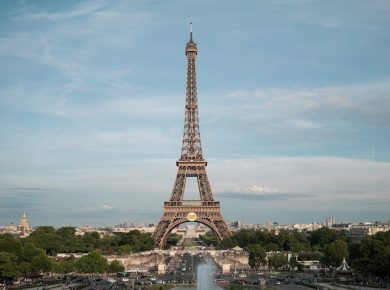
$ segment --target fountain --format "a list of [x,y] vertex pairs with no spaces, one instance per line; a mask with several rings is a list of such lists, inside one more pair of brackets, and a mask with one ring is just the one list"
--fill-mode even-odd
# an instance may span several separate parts
[[196,287],[197,288],[181,287],[176,287],[171,290],[223,290],[222,288],[215,285],[214,282],[214,277],[213,275],[214,269],[212,265],[208,263],[203,263],[205,264],[199,264],[197,268]]
[[212,282],[213,276],[213,267],[209,264],[200,264],[197,269],[197,273],[196,290],[209,290],[213,288],[214,288],[213,281]]

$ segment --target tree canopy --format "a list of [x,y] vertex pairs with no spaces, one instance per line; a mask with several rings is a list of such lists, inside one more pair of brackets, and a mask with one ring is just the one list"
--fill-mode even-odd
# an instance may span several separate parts
[[[76,270],[85,273],[93,272],[100,273],[107,271],[123,270],[123,266],[118,261],[114,262],[109,265],[102,254],[124,254],[150,250],[154,248],[154,242],[150,234],[142,233],[138,231],[131,231],[127,233],[115,233],[111,235],[102,237],[96,232],[86,233],[83,235],[76,235],[76,229],[73,227],[63,227],[56,230],[52,227],[46,226],[39,227],[26,238],[20,238],[7,234],[0,235],[0,281],[10,281],[20,276],[31,277],[35,277],[42,273],[52,271],[60,273],[68,273]],[[72,255],[68,257],[57,260],[50,258],[60,252],[65,253],[89,253],[77,260]],[[173,236],[171,243],[174,244],[178,240]]]
[[[131,231],[127,233],[115,233],[101,237],[99,233],[93,232],[78,236],[74,227],[64,227],[57,229],[45,226],[38,228],[26,238],[20,238],[7,234],[0,235],[0,282],[7,283],[20,276],[33,277],[45,272],[53,271],[60,273],[68,273],[76,270],[85,273],[95,272],[96,273],[122,271],[123,267],[118,261],[114,261],[109,264],[103,255],[122,254],[127,254],[154,249],[154,243],[150,234],[145,234],[138,231]],[[374,235],[365,237],[360,244],[354,244],[346,238],[343,231],[325,228],[314,231],[305,233],[294,231],[281,230],[277,233],[272,231],[248,229],[238,231],[218,245],[215,235],[210,232],[200,238],[207,244],[212,244],[223,249],[239,246],[249,252],[249,263],[252,268],[257,269],[266,264],[266,252],[275,252],[269,255],[268,262],[269,266],[276,269],[287,266],[287,259],[285,255],[277,252],[289,251],[294,252],[298,259],[289,263],[291,268],[298,267],[297,262],[307,260],[321,260],[326,266],[336,267],[340,265],[343,258],[347,259],[350,266],[358,272],[372,274],[378,277],[384,277],[390,273],[390,232],[381,232]],[[59,252],[68,253],[89,253],[76,260],[73,255],[57,260],[50,258]],[[176,244],[179,239],[178,235],[170,235],[168,239],[168,246]]]
[[78,259],[75,264],[75,267],[79,272],[84,273],[103,273],[107,271],[108,270],[108,266],[107,259],[98,252],[94,251]]
[[[390,271],[390,231],[386,232],[380,232],[375,235],[368,236],[363,239],[360,244],[355,244],[348,240],[343,230],[323,227],[317,230],[309,232],[303,232],[282,230],[277,233],[272,231],[265,230],[245,229],[236,232],[230,237],[222,241],[219,245],[220,248],[225,249],[240,246],[249,252],[249,263],[252,268],[258,268],[263,262],[262,255],[263,248],[266,252],[289,251],[298,253],[298,261],[313,260],[320,260],[326,265],[334,268],[340,265],[343,259],[346,258],[350,266],[357,271],[362,273],[373,274],[379,277],[386,277]],[[278,268],[282,264],[287,264],[282,257],[274,256],[275,258],[270,257],[269,262],[270,266]],[[213,238],[213,234],[207,234],[200,237],[205,243],[217,245]]]

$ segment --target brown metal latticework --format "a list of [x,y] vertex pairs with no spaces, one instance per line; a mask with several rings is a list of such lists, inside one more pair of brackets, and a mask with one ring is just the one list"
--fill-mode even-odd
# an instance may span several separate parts
[[[220,206],[219,202],[214,200],[206,170],[207,163],[203,156],[201,142],[199,125],[195,62],[197,53],[197,46],[192,37],[192,31],[190,31],[190,40],[187,44],[185,52],[188,61],[187,70],[186,102],[185,107],[185,117],[183,139],[181,154],[180,159],[176,162],[178,169],[173,189],[169,201],[164,202],[164,212],[153,234],[155,242],[155,246],[161,249],[164,245],[170,232],[176,227],[181,224],[190,221],[195,221],[206,225],[213,231],[219,241],[232,235],[220,212]],[[200,200],[183,200],[184,191],[187,177],[195,177],[199,188]]]

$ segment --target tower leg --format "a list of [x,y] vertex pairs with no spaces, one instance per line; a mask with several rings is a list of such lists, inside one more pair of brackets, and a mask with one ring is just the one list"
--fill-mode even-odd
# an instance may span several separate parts
[[183,197],[186,179],[185,174],[180,174],[178,173],[176,177],[176,178],[173,189],[172,191],[170,200],[173,201],[180,201]]
[[155,248],[157,248],[162,249],[164,246],[164,236],[166,235],[168,227],[172,223],[168,220],[161,219],[155,230],[153,234],[153,237],[155,241]]

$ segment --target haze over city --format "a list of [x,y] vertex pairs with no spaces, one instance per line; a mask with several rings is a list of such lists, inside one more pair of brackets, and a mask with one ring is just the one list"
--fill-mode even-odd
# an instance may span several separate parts
[[[27,212],[32,225],[111,225],[126,221],[156,223],[161,215],[164,201],[169,198],[177,169],[175,162],[179,158],[183,130],[186,70],[185,45],[189,38],[188,23],[193,22],[194,40],[198,45],[197,78],[201,137],[211,187],[226,220],[242,220],[249,223],[264,223],[269,220],[285,223],[322,221],[332,215],[339,221],[388,220],[390,204],[390,26],[388,1],[276,1],[237,1],[138,2],[134,1],[1,1],[0,9],[0,224],[16,223],[23,212]],[[195,184],[189,184],[188,199],[196,198]]]

